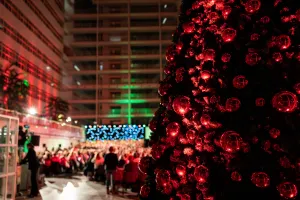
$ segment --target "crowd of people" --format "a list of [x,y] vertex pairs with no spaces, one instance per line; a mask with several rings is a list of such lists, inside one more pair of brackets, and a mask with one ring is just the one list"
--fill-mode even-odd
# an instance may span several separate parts
[[140,172],[138,168],[138,164],[141,158],[145,156],[150,156],[151,151],[150,148],[144,148],[144,141],[97,141],[95,142],[82,142],[75,145],[70,144],[70,147],[62,148],[60,144],[57,148],[53,148],[50,150],[44,144],[42,151],[36,153],[40,164],[40,174],[44,174],[47,176],[58,176],[56,175],[70,176],[78,173],[82,173],[89,178],[90,181],[96,181],[106,183],[107,189],[107,193],[113,193],[118,191],[119,185],[124,189],[130,189],[134,192],[138,192],[141,185],[144,181],[145,175]]

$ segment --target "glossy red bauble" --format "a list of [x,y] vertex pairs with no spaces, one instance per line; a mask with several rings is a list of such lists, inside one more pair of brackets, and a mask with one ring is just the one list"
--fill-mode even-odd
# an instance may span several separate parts
[[249,0],[245,3],[244,7],[245,5],[245,9],[247,12],[252,14],[252,13],[256,12],[260,9],[261,5],[261,1],[259,0]]
[[229,42],[233,41],[236,36],[236,30],[232,28],[227,28],[223,30],[221,34],[221,36],[224,42]]
[[239,172],[235,171],[231,173],[231,179],[234,181],[238,182],[242,180],[242,177]]
[[238,110],[240,108],[241,104],[240,100],[237,98],[233,97],[226,100],[225,108],[227,112],[234,112]]
[[182,177],[186,175],[186,167],[182,165],[177,165],[176,168],[176,172],[179,177]]
[[273,57],[274,61],[278,62],[278,63],[282,62],[283,58],[281,54],[282,53],[276,52],[274,54],[273,52]]
[[147,198],[149,196],[150,192],[151,191],[149,186],[145,185],[143,185],[140,190],[140,194],[142,198]]
[[203,80],[207,80],[210,79],[211,75],[210,71],[206,70],[202,71],[201,71],[200,75]]
[[232,56],[228,53],[224,53],[221,58],[222,62],[227,63],[230,61],[231,57]]
[[157,128],[157,120],[153,118],[150,122],[149,125],[150,130],[153,132],[155,132]]
[[189,34],[193,33],[195,30],[195,26],[194,22],[187,22],[182,25],[182,26],[184,33]]
[[173,101],[172,106],[174,111],[178,114],[182,116],[183,116],[189,112],[191,108],[190,99],[189,97],[183,96],[178,96],[180,97],[176,97]]
[[208,168],[203,165],[200,165],[196,167],[194,171],[194,176],[196,180],[200,183],[204,183],[208,181],[207,180],[209,176],[209,172]]
[[175,122],[171,122],[171,123],[167,125],[166,130],[167,135],[170,137],[177,137],[179,135],[180,131],[180,127],[179,123]]
[[263,107],[265,105],[265,101],[264,98],[257,98],[255,102],[256,106],[261,107]]
[[257,64],[259,64],[257,63],[261,60],[261,56],[260,58],[259,54],[250,52],[250,54],[249,52],[246,56],[245,62],[247,62],[245,63],[251,66],[253,66]]
[[164,152],[166,148],[164,145],[160,144],[154,144],[153,146],[152,144],[151,154],[153,159],[155,160],[159,159]]
[[233,86],[238,89],[242,89],[246,87],[248,83],[248,81],[245,76],[241,75],[237,75],[239,76],[234,77],[233,82]]
[[233,9],[229,6],[224,6],[223,11],[222,9],[222,14],[225,19],[227,19],[227,18],[230,14],[232,10]]
[[161,83],[159,88],[158,91],[159,95],[162,96],[166,95],[168,91],[172,86],[171,84],[165,83]]
[[203,60],[206,61],[214,61],[215,57],[215,50],[213,49],[207,49],[203,51]]
[[253,33],[250,38],[252,42],[253,41],[258,41],[260,37],[260,35],[256,33]]
[[289,36],[287,35],[281,35],[277,37],[276,40],[277,46],[282,50],[288,49],[291,45],[291,40]]
[[299,93],[300,95],[300,83],[298,83],[294,85],[294,89],[298,95]]
[[186,133],[186,136],[188,140],[193,141],[195,140],[196,136],[196,131],[192,130],[188,130]]
[[270,129],[269,133],[271,137],[275,139],[279,137],[280,135],[280,130],[275,128],[271,128],[273,129]]
[[160,170],[159,171],[156,175],[156,182],[159,187],[163,187],[167,186],[168,183],[170,183],[170,172],[166,170],[162,170],[164,169]]
[[229,153],[234,153],[240,150],[241,146],[243,141],[240,135],[237,133],[233,131],[227,131],[223,133],[220,139],[220,144],[224,151],[225,151]]
[[200,118],[200,123],[204,126],[208,126],[211,120],[211,117],[207,114],[203,114]]
[[298,99],[296,95],[291,92],[287,91],[283,91],[278,93],[273,97],[272,102],[272,104],[275,109],[280,112],[293,112],[297,109],[298,103]]
[[281,196],[286,199],[292,199],[297,196],[298,192],[297,186],[294,184],[290,182],[284,182],[279,185],[278,185],[277,189],[280,195]]
[[270,179],[268,175],[264,172],[254,172],[253,174],[252,172],[251,180],[253,184],[260,188],[264,188],[269,186],[270,184]]
[[150,166],[151,165],[151,161],[152,161],[151,157],[143,157],[139,162],[138,167],[141,172],[145,174],[147,174]]

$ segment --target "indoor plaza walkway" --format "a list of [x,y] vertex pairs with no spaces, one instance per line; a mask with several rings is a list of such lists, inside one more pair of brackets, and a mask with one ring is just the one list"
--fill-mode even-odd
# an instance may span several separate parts
[[[106,193],[106,187],[102,184],[96,182],[88,181],[86,177],[80,176],[75,176],[71,178],[46,178],[45,185],[40,191],[40,197],[35,198],[32,200],[127,200],[129,199],[134,200],[138,199],[137,194],[133,193],[127,192],[123,195],[121,191],[120,194],[108,195]],[[23,197],[19,197],[15,200],[24,200],[29,198]]]

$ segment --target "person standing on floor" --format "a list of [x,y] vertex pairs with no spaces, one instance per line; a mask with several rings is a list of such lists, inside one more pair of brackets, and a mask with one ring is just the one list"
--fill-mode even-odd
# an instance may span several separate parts
[[116,170],[118,163],[118,158],[116,154],[114,153],[115,151],[114,147],[111,146],[109,149],[109,153],[105,155],[104,166],[105,166],[106,174],[106,178],[107,194],[109,194],[109,187],[112,180],[112,191],[115,192],[115,188],[113,180],[114,180],[114,176],[113,178],[114,173]]
[[37,196],[38,196],[39,193],[37,179],[37,175],[38,169],[40,165],[37,158],[36,153],[34,149],[34,145],[32,143],[28,143],[30,144],[27,144],[28,152],[24,159],[22,160],[20,164],[24,164],[28,162],[28,168],[31,172],[31,192],[28,196],[28,198],[33,198]]

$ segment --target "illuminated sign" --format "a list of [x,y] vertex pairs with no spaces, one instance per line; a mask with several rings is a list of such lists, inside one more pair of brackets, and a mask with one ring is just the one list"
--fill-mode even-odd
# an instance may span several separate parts
[[144,139],[146,126],[144,125],[120,125],[116,126],[116,125],[111,126],[111,125],[106,126],[106,125],[101,126],[97,125],[88,125],[90,126],[85,126],[85,130],[86,140],[90,141],[103,140],[135,140]]

